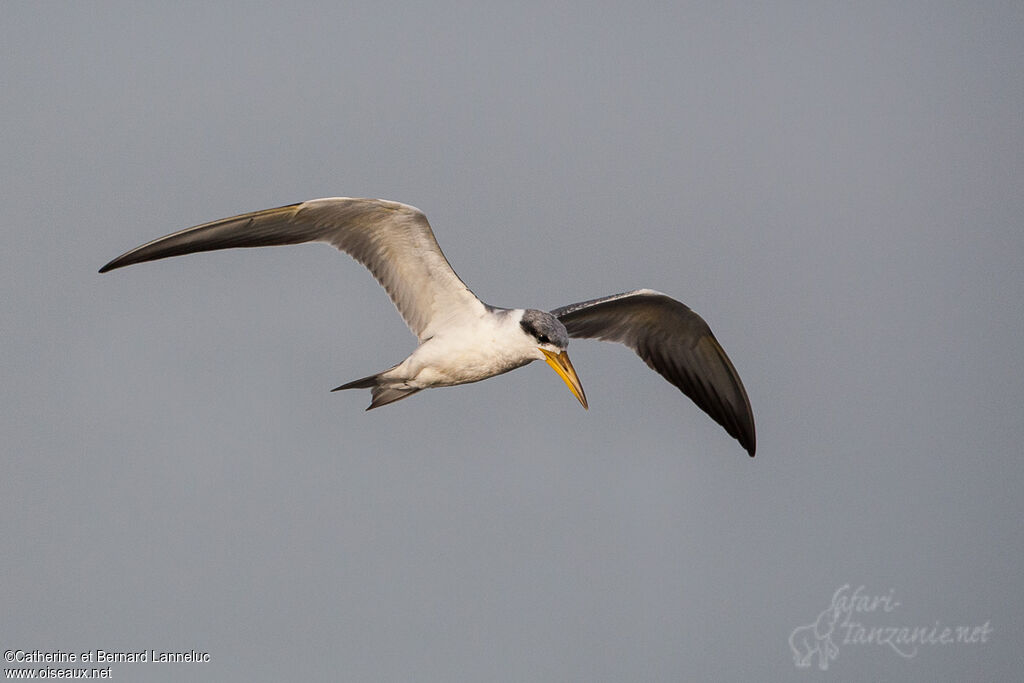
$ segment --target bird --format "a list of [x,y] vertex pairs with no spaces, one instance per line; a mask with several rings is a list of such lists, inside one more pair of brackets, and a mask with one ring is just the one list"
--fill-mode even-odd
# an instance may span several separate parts
[[483,303],[456,274],[441,250],[425,214],[413,206],[384,199],[333,197],[316,199],[238,215],[197,225],[151,241],[114,258],[98,271],[102,273],[133,264],[192,253],[233,248],[288,245],[325,241],[365,266],[384,289],[419,343],[407,358],[385,370],[342,384],[331,391],[366,388],[371,390],[370,410],[402,400],[424,389],[465,384],[502,374],[537,360],[545,360],[586,410],[589,403],[567,351],[570,337],[618,342],[632,349],[650,367],[687,396],[721,426],[753,457],[756,449],[754,420],[748,396],[736,369],[702,317],[681,302],[653,289],[640,289],[563,306],[550,310],[496,307]]

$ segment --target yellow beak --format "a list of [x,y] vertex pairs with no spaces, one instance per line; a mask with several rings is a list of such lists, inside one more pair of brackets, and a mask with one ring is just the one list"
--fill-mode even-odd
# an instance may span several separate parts
[[545,356],[546,361],[552,368],[563,380],[584,408],[588,408],[586,397],[579,379],[573,366],[565,350],[559,354],[540,348],[541,351]]

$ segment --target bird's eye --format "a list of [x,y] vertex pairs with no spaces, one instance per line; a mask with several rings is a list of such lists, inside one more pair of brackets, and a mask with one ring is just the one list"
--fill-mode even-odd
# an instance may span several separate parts
[[547,335],[542,334],[538,336],[538,341],[542,343],[543,344],[547,344],[551,342],[547,336]]

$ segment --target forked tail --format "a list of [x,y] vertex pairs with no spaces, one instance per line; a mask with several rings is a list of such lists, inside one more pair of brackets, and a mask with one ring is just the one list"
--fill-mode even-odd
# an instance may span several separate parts
[[331,390],[333,391],[362,388],[371,388],[372,400],[366,411],[389,404],[410,396],[416,393],[422,389],[397,386],[389,383],[381,378],[383,372],[349,382]]

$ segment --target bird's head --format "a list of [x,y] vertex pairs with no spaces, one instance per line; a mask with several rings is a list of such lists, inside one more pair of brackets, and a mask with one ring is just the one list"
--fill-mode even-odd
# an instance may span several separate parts
[[569,340],[569,335],[564,325],[553,314],[533,309],[526,309],[519,324],[531,343],[536,345],[536,358],[545,360],[563,380],[585,409],[588,407],[586,397],[579,379],[566,352]]

